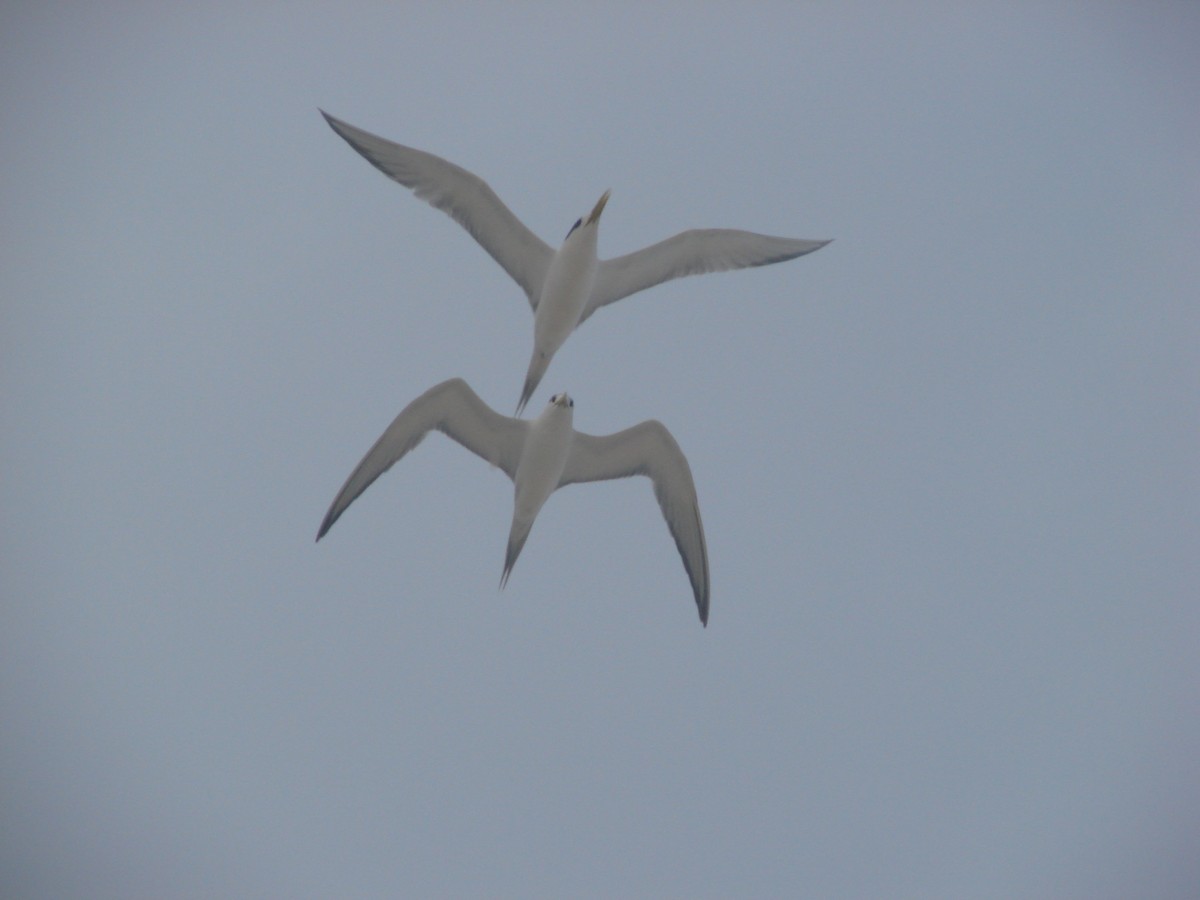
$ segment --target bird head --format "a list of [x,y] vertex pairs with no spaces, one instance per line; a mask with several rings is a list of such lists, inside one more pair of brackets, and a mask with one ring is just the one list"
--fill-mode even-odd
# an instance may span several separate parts
[[602,195],[587,218],[585,224],[591,225],[597,223],[611,194],[611,190],[606,190]]
[[553,395],[550,399],[550,406],[562,409],[573,409],[574,403],[573,399],[566,392],[561,392]]
[[612,191],[607,189],[595,205],[592,211],[586,217],[578,218],[569,231],[567,237],[570,238],[573,233],[584,226],[592,226],[597,224]]

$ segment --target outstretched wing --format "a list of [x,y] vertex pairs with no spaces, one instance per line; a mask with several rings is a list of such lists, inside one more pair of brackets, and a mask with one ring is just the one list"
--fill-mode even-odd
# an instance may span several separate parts
[[529,426],[526,421],[501,415],[489,408],[460,377],[437,385],[410,403],[394,420],[350,475],[331,505],[318,531],[317,541],[323,536],[351,503],[384,472],[422,441],[431,430],[439,430],[477,455],[502,469],[510,478],[514,478]]
[[657,420],[648,420],[623,431],[601,437],[577,432],[559,486],[580,482],[604,480],[636,475],[646,475],[651,479],[656,497],[692,585],[701,621],[706,625],[709,611],[709,575],[706,545],[695,486],[687,460],[669,431]]
[[412,190],[416,196],[445,212],[466,229],[524,290],[535,311],[547,268],[555,252],[523,224],[505,205],[488,185],[476,175],[435,155],[395,143],[347,124],[321,111],[330,126],[367,160],[391,178]]
[[684,276],[758,266],[789,260],[814,251],[826,245],[829,240],[800,240],[729,229],[705,229],[686,231],[638,251],[600,262],[594,289],[581,318],[585,319],[599,308],[665,281]]

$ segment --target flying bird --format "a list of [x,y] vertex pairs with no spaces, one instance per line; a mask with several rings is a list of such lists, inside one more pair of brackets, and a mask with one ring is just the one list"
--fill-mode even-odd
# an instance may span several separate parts
[[693,588],[701,622],[706,626],[709,608],[709,577],[706,545],[693,478],[687,460],[669,431],[655,419],[607,436],[596,436],[576,431],[573,426],[573,400],[565,393],[554,394],[544,411],[534,420],[509,417],[495,412],[459,377],[435,385],[402,410],[350,475],[329,508],[316,536],[319,541],[348,507],[377,478],[421,442],[431,430],[438,430],[506,473],[514,481],[514,508],[500,584],[503,589],[542,506],[553,492],[564,485],[640,475],[648,476]]
[[611,193],[606,190],[588,214],[576,220],[556,252],[518,219],[480,177],[438,156],[389,141],[341,121],[321,110],[329,125],[371,164],[462,225],[525,291],[534,313],[534,346],[517,409],[518,416],[541,380],[553,357],[572,332],[598,309],[650,287],[681,276],[764,265],[792,259],[824,247],[829,240],[801,240],[727,229],[691,229],[635,252],[606,260],[597,259],[598,222]]

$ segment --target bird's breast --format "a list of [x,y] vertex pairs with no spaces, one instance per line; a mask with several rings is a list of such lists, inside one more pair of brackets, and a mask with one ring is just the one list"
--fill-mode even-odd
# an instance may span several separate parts
[[568,415],[553,410],[533,422],[526,443],[514,480],[516,511],[519,517],[531,520],[558,485],[567,461],[574,432]]
[[597,259],[593,242],[582,239],[564,244],[555,256],[548,270],[535,316],[535,328],[539,337],[561,334],[563,340],[577,324],[594,286],[597,269]]

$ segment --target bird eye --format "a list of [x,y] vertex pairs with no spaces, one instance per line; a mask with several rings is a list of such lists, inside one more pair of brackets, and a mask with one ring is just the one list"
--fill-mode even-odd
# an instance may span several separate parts
[[573,399],[570,399],[568,402],[569,407],[573,408],[574,404]]
[[569,237],[571,233],[578,228],[579,228],[582,223],[582,218],[579,218],[574,224],[568,232],[567,237]]

